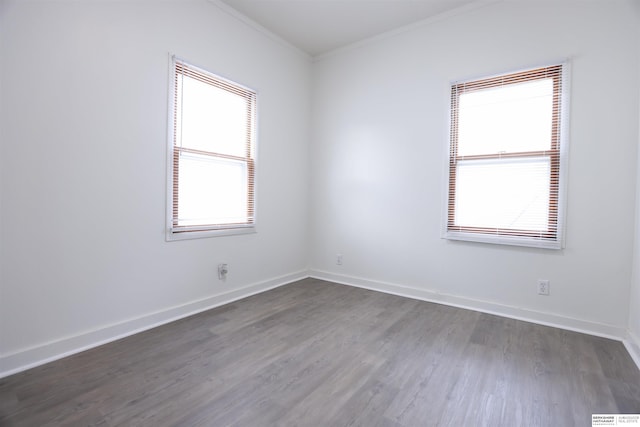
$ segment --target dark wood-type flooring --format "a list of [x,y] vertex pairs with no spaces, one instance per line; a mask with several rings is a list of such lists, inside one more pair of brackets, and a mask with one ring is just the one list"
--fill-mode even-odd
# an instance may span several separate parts
[[7,426],[315,426],[591,426],[591,413],[640,413],[640,372],[620,342],[486,314],[309,279],[297,282],[2,379],[0,383],[0,425]]

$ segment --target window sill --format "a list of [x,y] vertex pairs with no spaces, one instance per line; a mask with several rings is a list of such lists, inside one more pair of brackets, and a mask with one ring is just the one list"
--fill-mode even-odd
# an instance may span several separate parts
[[234,228],[188,231],[183,231],[175,232],[169,228],[166,233],[166,241],[175,241],[217,237],[238,235],[253,234],[257,232],[255,225],[250,227]]
[[562,240],[544,240],[524,237],[496,235],[461,232],[446,231],[443,236],[443,238],[448,240],[467,241],[492,244],[497,244],[515,246],[519,246],[558,250],[563,248]]

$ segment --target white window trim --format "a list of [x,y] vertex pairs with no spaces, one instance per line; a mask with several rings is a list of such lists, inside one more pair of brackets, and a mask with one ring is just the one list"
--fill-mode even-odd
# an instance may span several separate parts
[[246,225],[223,226],[215,227],[207,226],[200,230],[196,227],[190,227],[190,230],[177,232],[173,230],[173,187],[174,165],[173,161],[174,141],[174,117],[175,101],[174,97],[175,83],[175,61],[179,60],[206,71],[202,68],[173,54],[169,53],[168,57],[169,63],[168,93],[167,128],[167,149],[166,156],[167,172],[166,201],[165,238],[166,242],[205,238],[251,234],[257,233],[258,225],[258,187],[258,181],[257,177],[258,169],[258,145],[257,141],[259,117],[258,100],[257,91],[249,88],[229,79],[216,74],[217,78],[224,80],[235,86],[243,87],[256,93],[256,101],[255,122],[253,127],[254,137],[254,152],[253,156],[255,167],[255,174],[253,186],[254,192],[254,224]]
[[[517,70],[512,70],[492,75],[487,75],[449,82],[446,95],[447,116],[446,139],[444,154],[444,167],[441,228],[441,238],[449,240],[528,247],[559,250],[565,248],[568,163],[569,146],[570,84],[570,75],[571,69],[569,59],[531,66]],[[543,240],[527,237],[483,234],[448,230],[448,218],[449,184],[450,169],[449,165],[450,155],[451,111],[451,86],[456,84],[499,76],[554,65],[562,65],[561,119],[560,130],[560,157],[558,195],[558,229],[555,240]]]

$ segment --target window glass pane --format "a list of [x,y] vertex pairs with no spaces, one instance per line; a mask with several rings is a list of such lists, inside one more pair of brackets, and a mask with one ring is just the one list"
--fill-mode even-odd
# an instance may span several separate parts
[[178,86],[178,125],[177,144],[182,147],[236,156],[245,156],[246,152],[248,127],[247,120],[247,100],[241,96],[189,77],[180,75]]
[[478,160],[459,161],[456,173],[455,226],[461,226],[541,231],[547,231],[549,223],[549,208],[550,162],[548,157],[537,158]]
[[178,225],[184,226],[206,224],[242,223],[247,222],[247,162],[181,153],[179,164],[180,176],[178,198]]
[[475,91],[461,94],[459,98],[458,135],[458,156],[483,154],[508,153],[547,150],[551,148],[553,100],[553,79],[549,78],[534,81]]

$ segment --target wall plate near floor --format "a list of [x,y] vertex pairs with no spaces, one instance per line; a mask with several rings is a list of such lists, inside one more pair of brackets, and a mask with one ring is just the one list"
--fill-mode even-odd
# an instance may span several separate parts
[[226,280],[226,278],[228,271],[228,264],[224,263],[222,263],[218,265],[218,279],[221,280]]
[[548,296],[550,293],[550,284],[549,280],[543,279],[539,279],[537,283],[538,287],[538,294]]

